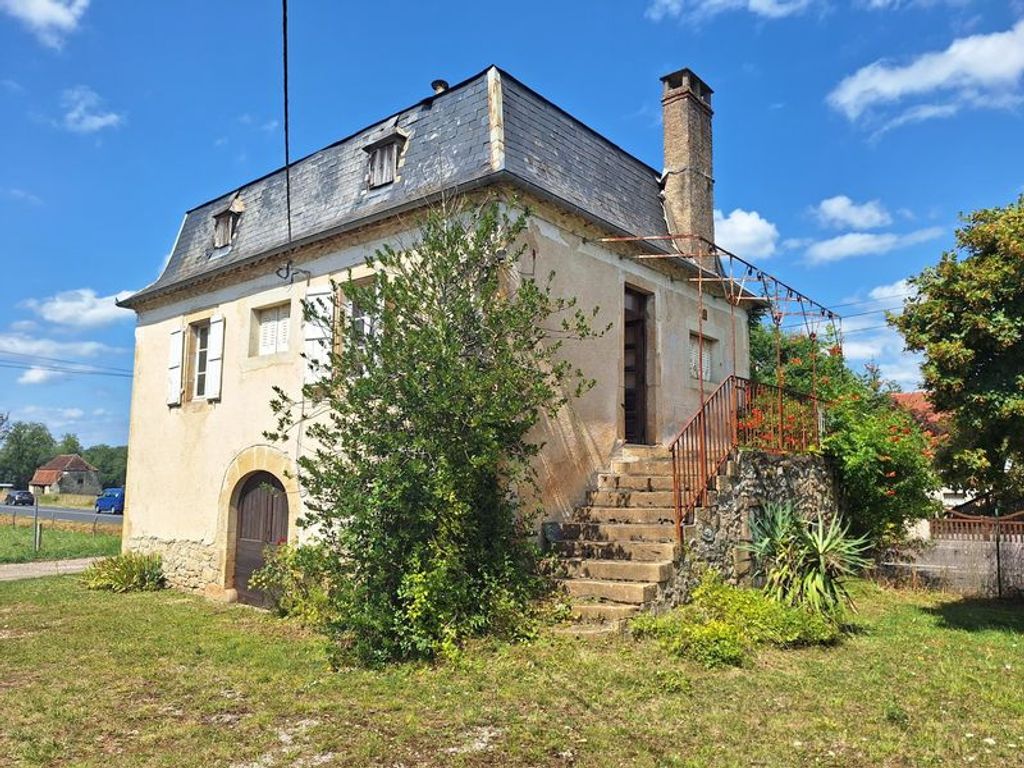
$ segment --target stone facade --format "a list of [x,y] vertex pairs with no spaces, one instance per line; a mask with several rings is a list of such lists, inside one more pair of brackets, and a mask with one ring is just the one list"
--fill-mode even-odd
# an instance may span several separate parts
[[719,478],[711,506],[696,510],[694,526],[688,528],[689,534],[682,559],[671,582],[665,585],[655,607],[666,608],[683,602],[705,569],[715,569],[730,583],[739,583],[750,578],[752,564],[749,556],[738,546],[750,539],[749,522],[752,514],[766,504],[792,504],[797,511],[808,517],[821,513],[828,518],[838,513],[838,497],[834,476],[824,456],[810,454],[778,455],[752,450],[740,451]]
[[174,540],[165,540],[153,537],[140,537],[127,540],[124,544],[125,549],[144,554],[157,554],[161,556],[163,572],[169,586],[192,591],[205,591],[211,585],[220,581],[220,560],[218,550],[212,542],[197,541],[180,539]]

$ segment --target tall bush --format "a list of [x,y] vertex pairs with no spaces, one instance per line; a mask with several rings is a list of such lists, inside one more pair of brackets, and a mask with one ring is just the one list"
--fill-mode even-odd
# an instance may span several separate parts
[[[514,635],[521,630],[528,604],[540,588],[526,502],[534,477],[531,461],[541,447],[529,437],[545,413],[552,416],[570,399],[593,384],[559,354],[564,340],[590,338],[592,317],[552,291],[552,275],[536,278],[518,271],[528,217],[494,201],[482,205],[436,209],[428,215],[416,242],[406,249],[383,247],[370,262],[376,277],[369,283],[347,279],[339,286],[348,310],[339,314],[334,343],[327,342],[317,381],[304,387],[303,396],[319,415],[306,429],[316,449],[299,460],[301,484],[309,491],[309,513],[301,523],[314,527],[331,556],[330,599],[339,617],[333,627],[359,658],[371,662],[451,654],[469,636],[490,632]],[[295,403],[278,389],[272,405],[279,420],[272,438],[282,440],[301,418]],[[326,306],[305,306],[306,321],[331,324]]]

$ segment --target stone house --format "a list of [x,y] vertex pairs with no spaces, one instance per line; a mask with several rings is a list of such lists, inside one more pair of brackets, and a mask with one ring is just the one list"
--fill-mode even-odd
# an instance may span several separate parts
[[[322,331],[303,324],[302,301],[337,298],[336,311],[347,311],[343,297],[332,297],[331,279],[372,277],[364,262],[383,244],[414,241],[416,214],[454,192],[471,198],[499,191],[517,195],[531,210],[522,272],[555,275],[555,290],[600,308],[596,325],[612,324],[605,336],[563,348],[566,356],[598,384],[540,429],[545,447],[537,462],[549,538],[566,556],[570,587],[592,619],[618,616],[599,605],[619,605],[623,614],[668,594],[683,551],[673,464],[666,447],[699,410],[707,392],[749,374],[746,303],[725,301],[714,245],[710,88],[687,68],[663,77],[665,171],[634,157],[504,71],[493,66],[455,86],[436,81],[427,98],[292,164],[289,177],[280,169],[186,212],[165,270],[155,282],[121,303],[137,312],[135,375],[132,399],[124,548],[162,553],[170,582],[223,599],[257,600],[246,584],[267,543],[296,539],[306,496],[295,478],[296,457],[310,448],[301,429],[285,444],[268,444],[261,434],[274,425],[268,403],[273,385],[298,398]],[[715,522],[715,532],[703,534],[706,552],[724,552],[723,567],[733,570],[730,547],[718,540],[736,534],[737,525]],[[695,280],[701,276],[719,287],[699,295]],[[672,233],[687,233],[695,246],[682,249]],[[739,471],[718,458],[713,473]],[[291,227],[285,189],[290,182]]]
[[35,470],[29,484],[29,490],[36,495],[53,494],[98,495],[102,490],[98,469],[76,454],[59,455]]

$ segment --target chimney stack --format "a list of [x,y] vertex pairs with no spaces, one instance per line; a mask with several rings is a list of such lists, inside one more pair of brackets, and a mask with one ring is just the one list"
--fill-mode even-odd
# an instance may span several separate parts
[[712,127],[711,88],[686,67],[662,77],[663,91],[664,170],[662,180],[662,194],[670,233],[695,235],[698,239],[679,239],[674,242],[680,252],[694,257],[698,264],[718,273],[718,260],[709,244],[714,242],[714,212],[712,162]]

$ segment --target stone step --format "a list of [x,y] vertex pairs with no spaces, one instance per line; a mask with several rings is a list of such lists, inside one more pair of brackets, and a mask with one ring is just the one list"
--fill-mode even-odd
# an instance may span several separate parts
[[661,523],[672,524],[675,520],[675,507],[631,507],[591,506],[580,508],[574,511],[572,517],[573,522],[587,522],[632,523],[657,524]]
[[611,469],[612,473],[634,476],[667,476],[671,479],[673,471],[671,460],[628,460],[616,459],[611,462]]
[[606,523],[593,522],[595,523],[563,523],[560,527],[563,540],[568,539],[578,539],[602,541],[635,541],[674,542],[677,538],[672,524],[640,524]]
[[562,583],[569,595],[574,598],[594,598],[611,602],[641,605],[654,600],[658,596],[658,583],[617,581],[594,579],[564,579]]
[[674,506],[673,492],[669,490],[652,491],[622,489],[618,490],[597,490],[588,492],[588,500],[590,505],[595,506],[620,507],[669,507]]
[[677,556],[678,545],[674,542],[616,541],[598,541],[577,539],[553,543],[553,550],[564,558],[611,559],[643,562],[667,560],[674,560]]
[[620,474],[612,473],[599,473],[597,480],[597,490],[620,490],[618,489],[649,491],[671,491],[673,486],[672,474],[653,476]]
[[598,639],[623,633],[625,629],[625,622],[619,621],[606,621],[608,622],[594,623],[586,622],[575,624],[557,626],[551,629],[553,634],[580,639]]
[[638,606],[630,604],[579,601],[571,607],[571,615],[574,620],[585,622],[619,622],[637,614],[640,610]]
[[615,581],[647,582],[664,583],[671,578],[673,570],[673,562],[669,560],[643,562],[626,560],[578,559],[565,559],[564,563],[567,577]]
[[622,446],[619,457],[625,460],[660,459],[667,459],[671,457],[670,449],[661,445],[648,445],[626,444]]

